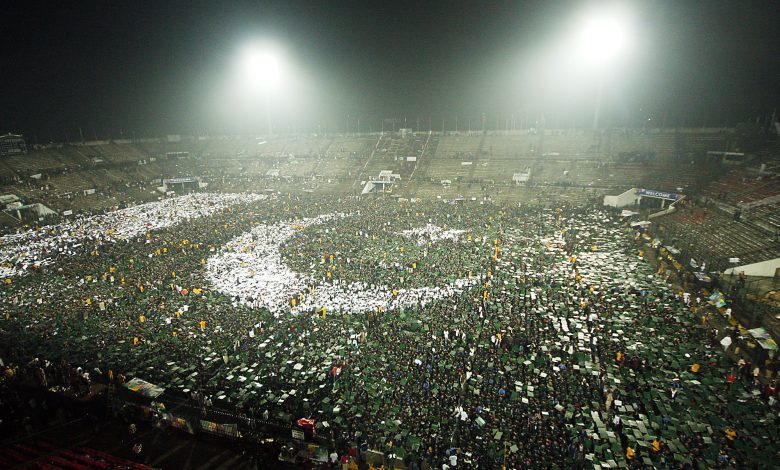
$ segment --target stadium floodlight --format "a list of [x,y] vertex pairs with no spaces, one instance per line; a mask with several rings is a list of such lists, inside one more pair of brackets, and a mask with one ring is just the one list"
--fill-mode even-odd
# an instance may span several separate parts
[[606,5],[602,4],[599,9],[589,10],[577,19],[574,31],[573,46],[577,61],[597,75],[599,84],[593,122],[593,128],[598,129],[601,104],[605,78],[606,74],[615,67],[631,48],[632,37],[632,30],[631,19],[626,10],[620,8],[618,4]]
[[248,90],[266,92],[276,87],[280,82],[282,75],[282,64],[280,52],[274,47],[268,44],[256,42],[252,42],[245,45],[239,58],[239,73],[241,78]]
[[611,10],[602,12],[592,13],[583,18],[577,42],[581,56],[594,63],[600,65],[614,61],[627,51],[630,41],[629,24],[625,16],[618,11]]
[[234,78],[237,86],[235,91],[244,105],[253,108],[259,107],[264,109],[266,117],[268,134],[273,130],[271,116],[274,98],[278,96],[285,74],[285,63],[284,56],[280,48],[271,42],[258,40],[246,42],[236,54]]

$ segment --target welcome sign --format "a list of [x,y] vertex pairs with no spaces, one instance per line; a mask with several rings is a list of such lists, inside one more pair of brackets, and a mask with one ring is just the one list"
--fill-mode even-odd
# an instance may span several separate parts
[[682,198],[683,196],[682,194],[670,192],[654,190],[638,188],[637,191],[637,195],[642,196],[658,198],[671,200],[676,201]]

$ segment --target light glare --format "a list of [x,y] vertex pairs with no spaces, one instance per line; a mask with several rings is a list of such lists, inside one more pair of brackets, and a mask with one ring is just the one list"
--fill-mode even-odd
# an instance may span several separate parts
[[249,44],[244,50],[240,60],[240,74],[246,85],[249,90],[261,90],[266,91],[275,87],[280,82],[281,74],[281,63],[278,51],[266,45],[254,44]]
[[578,40],[578,45],[582,56],[593,62],[602,63],[609,62],[624,54],[628,47],[629,39],[628,22],[625,17],[617,12],[596,12],[586,17],[583,21]]

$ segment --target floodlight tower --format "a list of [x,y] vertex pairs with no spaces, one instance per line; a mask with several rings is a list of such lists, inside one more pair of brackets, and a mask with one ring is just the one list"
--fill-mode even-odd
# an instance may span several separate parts
[[581,20],[576,41],[579,57],[585,60],[587,66],[591,68],[598,76],[598,88],[592,128],[598,129],[603,91],[606,74],[617,64],[619,59],[627,52],[630,41],[630,29],[628,19],[623,11],[615,9],[590,11]]
[[250,42],[244,46],[239,59],[239,74],[245,90],[249,97],[260,95],[265,105],[268,135],[272,133],[271,116],[271,102],[272,94],[278,91],[283,73],[281,54],[276,48],[269,44],[257,42]]

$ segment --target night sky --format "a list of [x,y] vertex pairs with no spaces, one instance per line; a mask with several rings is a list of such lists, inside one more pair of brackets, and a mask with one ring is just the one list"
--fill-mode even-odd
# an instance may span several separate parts
[[[490,128],[544,121],[547,127],[588,127],[596,98],[595,78],[549,58],[567,48],[559,41],[579,10],[608,2],[535,1],[489,2],[326,1],[310,2],[49,1],[3,1],[0,79],[0,132],[20,132],[37,141],[77,139],[80,126],[87,139],[161,135],[168,133],[253,133],[264,127],[267,105],[277,130],[297,132],[357,130],[377,130],[383,118],[407,119],[407,127],[434,128],[453,128],[456,115],[461,129],[478,126],[483,112]],[[665,0],[630,1],[638,43],[604,80],[603,123],[612,126],[642,126],[649,119],[656,125],[721,126],[764,117],[780,104],[780,5],[777,1]],[[280,91],[268,102],[254,103],[249,111],[227,97],[237,49],[256,37],[279,44],[289,65]]]

